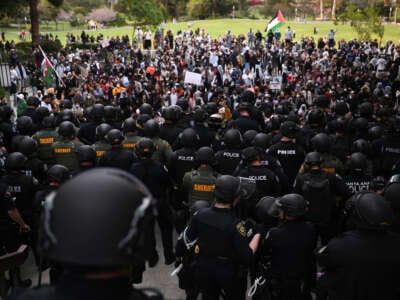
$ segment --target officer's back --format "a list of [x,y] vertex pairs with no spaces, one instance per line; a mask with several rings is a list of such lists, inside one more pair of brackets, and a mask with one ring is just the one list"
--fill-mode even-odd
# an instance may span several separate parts
[[105,151],[100,157],[98,161],[98,165],[104,167],[112,167],[117,168],[128,171],[130,167],[135,160],[135,158],[132,152],[126,149],[122,148],[121,144],[124,138],[121,132],[117,129],[111,129],[106,136],[106,141],[111,145],[111,149]]

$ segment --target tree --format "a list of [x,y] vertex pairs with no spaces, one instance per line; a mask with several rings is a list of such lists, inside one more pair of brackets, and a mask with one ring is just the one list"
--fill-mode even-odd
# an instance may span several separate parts
[[160,24],[165,18],[165,14],[163,10],[163,7],[157,4],[156,0],[123,0],[127,8],[127,14],[135,18],[137,24],[151,25],[156,26]]
[[95,9],[90,12],[86,17],[86,20],[92,20],[101,23],[108,23],[112,21],[116,20],[117,16],[116,12],[108,8],[98,8],[100,9]]
[[378,13],[374,8],[370,7],[366,7],[363,9],[357,8],[354,4],[346,7],[343,13],[339,15],[339,20],[346,22],[350,22],[350,25],[354,28],[357,33],[359,39],[363,41],[371,40],[371,33],[377,34],[380,39],[382,39],[384,32],[384,27]]

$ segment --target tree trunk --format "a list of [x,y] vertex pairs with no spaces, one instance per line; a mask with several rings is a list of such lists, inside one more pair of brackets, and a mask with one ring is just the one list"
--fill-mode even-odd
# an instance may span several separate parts
[[323,0],[320,0],[320,18],[322,22],[324,17],[323,9],[324,5]]
[[333,0],[332,2],[332,6],[331,19],[334,20],[336,19],[336,0]]
[[30,15],[31,25],[32,45],[34,45],[35,46],[39,44],[39,21],[38,4],[39,0],[31,0],[29,1]]

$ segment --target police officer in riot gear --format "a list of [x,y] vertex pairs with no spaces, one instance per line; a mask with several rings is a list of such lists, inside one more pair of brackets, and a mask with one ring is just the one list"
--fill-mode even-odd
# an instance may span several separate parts
[[69,121],[64,121],[59,125],[58,132],[60,139],[52,144],[53,153],[56,163],[63,165],[69,169],[72,172],[78,169],[79,167],[78,161],[76,155],[77,148],[83,144],[75,139],[76,133],[76,129],[73,123]]
[[3,134],[3,140],[5,148],[9,151],[11,150],[11,143],[15,130],[14,126],[11,120],[11,116],[13,115],[14,111],[8,106],[0,106],[0,130]]
[[223,141],[224,149],[220,150],[215,154],[216,170],[219,173],[223,175],[232,175],[239,164],[241,160],[241,156],[242,138],[240,131],[232,128],[233,129],[228,129],[225,133],[223,137]]
[[303,161],[305,156],[305,152],[303,148],[295,142],[295,138],[298,131],[298,127],[294,122],[290,121],[286,121],[281,124],[280,132],[283,136],[280,141],[273,145],[268,149],[268,153],[276,158],[281,162],[283,170],[288,177],[290,187],[293,184],[299,169]]
[[[13,152],[6,158],[6,167],[7,173],[2,180],[8,187],[8,191],[13,199],[15,197],[15,205],[24,220],[33,231],[30,235],[21,236],[21,239],[35,249],[36,245],[36,234],[37,234],[34,221],[34,207],[33,198],[39,187],[38,181],[34,177],[25,175],[24,169],[27,159],[21,152]],[[36,262],[38,262],[38,257],[35,255]]]
[[[174,262],[175,258],[173,252],[172,238],[173,226],[170,220],[170,209],[167,200],[167,191],[170,187],[171,183],[169,178],[167,168],[151,158],[156,149],[156,148],[152,140],[148,138],[140,139],[135,148],[136,155],[138,158],[138,162],[134,163],[130,168],[130,172],[141,180],[152,192],[153,197],[156,199],[158,212],[157,219],[161,233],[164,252],[165,263],[168,265]],[[154,249],[155,251],[155,240],[154,233],[153,231]],[[158,258],[156,251],[154,256]],[[153,258],[156,262],[159,259]]]
[[45,179],[46,175],[47,167],[44,162],[39,159],[37,154],[38,146],[37,142],[33,138],[29,137],[24,137],[20,142],[19,147],[18,145],[18,150],[27,157],[27,160],[24,167],[26,175],[35,177],[40,183]]
[[400,187],[400,178],[399,174],[397,174],[392,176],[389,180],[388,184],[385,186],[383,195],[385,199],[389,202],[394,213],[395,219],[394,217],[393,223],[391,227],[391,230],[397,233],[400,233],[400,203],[399,199]]
[[52,144],[57,140],[58,136],[57,132],[55,128],[55,116],[48,116],[43,119],[41,125],[42,125],[42,129],[36,132],[32,137],[38,144],[38,157],[45,163],[49,166],[54,165],[55,161],[52,148]]
[[175,226],[177,231],[181,232],[186,225],[186,211],[187,209],[182,202],[185,197],[182,185],[185,173],[195,169],[196,167],[196,151],[199,140],[199,137],[193,128],[186,128],[178,137],[183,147],[173,152],[168,163],[168,172],[173,184],[170,197],[170,203],[173,209]]
[[106,123],[102,123],[96,127],[96,141],[92,146],[95,151],[96,151],[96,155],[97,159],[107,150],[111,149],[111,145],[107,142],[105,137],[111,129],[113,129],[111,125]]
[[369,175],[365,173],[367,166],[367,159],[365,155],[360,152],[355,152],[348,158],[347,165],[349,170],[348,174],[343,177],[345,183],[353,195],[362,192],[366,192],[370,190],[370,184],[373,178]]
[[[123,171],[109,168],[97,168],[78,175],[65,183],[55,192],[48,195],[44,205],[44,214],[40,238],[39,249],[42,255],[46,258],[62,265],[65,271],[60,278],[56,286],[45,287],[35,290],[29,290],[11,297],[11,299],[85,299],[149,299],[143,292],[136,290],[129,286],[130,265],[134,259],[147,260],[148,241],[147,237],[148,225],[153,217],[153,204],[151,195],[147,188],[135,177]],[[81,186],[86,187],[83,193]],[[156,299],[164,299],[159,295]]]
[[258,246],[260,235],[256,234],[249,243],[246,237],[247,232],[242,222],[233,215],[231,210],[238,202],[241,194],[240,179],[229,175],[222,175],[217,180],[215,184],[215,202],[214,206],[200,210],[193,217],[190,224],[178,240],[176,247],[176,255],[179,261],[184,256],[186,251],[195,245],[194,250],[196,255],[195,274],[196,282],[204,299],[208,299],[217,300],[222,290],[226,299],[245,299],[246,274],[245,270],[250,264],[254,253]]
[[179,134],[183,131],[183,128],[178,125],[178,123],[180,119],[182,114],[182,108],[176,105],[172,105],[167,107],[162,110],[162,117],[164,118],[164,122],[160,127],[160,135],[159,133],[160,138],[166,140],[170,145],[174,145],[174,143]]
[[141,137],[137,135],[137,131],[136,120],[132,118],[128,118],[123,122],[122,127],[123,132],[124,136],[124,139],[122,143],[122,147],[129,150],[133,153],[136,144],[140,139]]
[[10,151],[17,151],[19,143],[24,136],[32,136],[32,135],[35,131],[33,123],[31,118],[27,116],[20,116],[16,121],[17,134],[12,137],[11,144],[11,149],[7,149]]
[[372,193],[360,193],[351,197],[346,204],[346,208],[350,217],[356,225],[356,229],[346,232],[340,237],[333,239],[318,252],[318,262],[325,274],[325,286],[329,299],[336,300],[361,299],[365,300],[380,299],[397,299],[399,294],[399,288],[397,279],[400,275],[400,259],[398,255],[400,248],[400,236],[389,231],[390,226],[393,220],[393,213],[389,205],[382,196]]
[[159,136],[160,130],[159,125],[155,120],[151,119],[145,122],[143,128],[143,132],[144,136],[150,138],[153,142],[156,148],[152,158],[157,161],[164,165],[167,165],[169,159],[172,153],[171,145],[166,141],[160,138]]
[[198,166],[196,169],[185,173],[182,182],[182,188],[184,195],[184,200],[188,206],[199,200],[204,200],[210,203],[214,200],[214,196],[213,192],[215,187],[215,182],[218,174],[215,173],[212,166],[214,157],[214,151],[209,147],[201,147],[196,153],[195,159]]
[[101,124],[102,120],[104,116],[104,105],[99,103],[95,103],[97,104],[94,104],[91,110],[91,114],[90,114],[93,119],[86,123],[81,126],[78,133],[78,137],[83,143],[88,144],[93,144],[95,141],[95,137],[96,127]]
[[133,153],[126,149],[122,148],[122,142],[124,138],[121,132],[117,129],[111,129],[107,134],[105,138],[107,142],[111,145],[111,149],[107,150],[103,153],[98,160],[98,165],[104,167],[112,167],[121,169],[127,171],[129,171],[130,166],[135,162],[135,158]]
[[263,240],[260,249],[260,256],[270,256],[270,268],[265,276],[269,282],[271,294],[271,299],[278,299],[282,300],[291,299],[310,299],[310,275],[312,271],[313,259],[313,252],[316,242],[316,233],[314,227],[310,224],[306,223],[304,217],[308,209],[308,203],[300,194],[287,194],[275,200],[275,208],[281,222],[279,226],[270,229]]
[[78,173],[88,170],[96,166],[97,159],[95,150],[91,146],[87,145],[83,145],[78,148],[77,153],[76,155],[79,162],[79,168],[77,172]]
[[288,182],[288,178],[283,169],[281,164],[278,159],[273,156],[266,151],[271,145],[271,136],[262,132],[257,134],[252,141],[252,146],[259,148],[261,151],[261,164],[266,166],[272,171],[273,171],[278,178],[281,186],[281,192],[285,192],[289,190]]
[[309,210],[306,216],[306,220],[310,221],[316,226],[318,234],[321,238],[321,244],[325,244],[338,233],[338,217],[344,201],[346,201],[351,194],[347,187],[340,176],[336,174],[324,172],[321,168],[322,160],[321,155],[317,152],[311,152],[307,154],[304,162],[305,166],[305,172],[297,177],[294,186],[294,192],[303,196],[309,204]]

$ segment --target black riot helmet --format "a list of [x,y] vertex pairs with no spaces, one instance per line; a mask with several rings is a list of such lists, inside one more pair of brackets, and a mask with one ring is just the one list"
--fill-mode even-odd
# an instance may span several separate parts
[[63,137],[66,138],[71,138],[75,136],[75,127],[73,123],[69,121],[63,121],[59,126],[58,130],[58,134]]
[[146,114],[152,117],[154,114],[154,113],[153,109],[151,105],[147,103],[143,103],[139,108],[140,115],[141,114]]
[[196,161],[201,164],[210,164],[213,162],[214,154],[212,148],[208,147],[201,147],[196,151],[195,156]]
[[179,136],[181,142],[183,146],[193,148],[197,148],[197,146],[200,140],[200,138],[196,131],[194,129],[190,128],[186,128]]
[[351,124],[352,128],[356,131],[360,132],[368,130],[368,120],[366,118],[360,117],[355,119],[351,122]]
[[26,156],[19,152],[12,152],[7,156],[5,164],[5,167],[7,171],[19,171],[23,169],[27,160]]
[[125,120],[122,125],[123,132],[126,134],[126,133],[131,132],[135,132],[137,131],[136,120],[130,117],[130,118],[125,119]]
[[370,142],[364,139],[356,139],[358,140],[354,141],[351,147],[351,153],[360,152],[362,153],[368,157],[370,155],[371,151],[371,146]]
[[176,105],[172,105],[167,107],[162,110],[162,117],[167,120],[169,120],[175,122],[179,120],[181,118],[182,114],[182,109],[180,106]]
[[282,123],[280,127],[280,131],[283,136],[289,138],[294,138],[297,132],[298,132],[298,129],[297,124],[291,121],[286,121]]
[[363,103],[359,105],[359,110],[360,116],[367,119],[372,117],[373,111],[373,107],[372,103],[368,102],[363,102]]
[[41,107],[36,108],[36,110],[35,110],[37,114],[38,115],[40,120],[42,120],[46,117],[50,115],[50,112],[48,108],[44,106],[39,106]]
[[354,172],[362,172],[366,170],[367,166],[367,159],[365,155],[363,153],[359,152],[356,152],[352,154],[348,160],[348,165],[350,170]]
[[141,138],[137,143],[135,146],[135,151],[136,155],[140,158],[147,158],[151,157],[156,150],[156,147],[154,143],[151,139],[147,138]]
[[371,192],[362,192],[353,196],[347,201],[345,206],[352,219],[358,228],[362,229],[375,230],[387,229],[392,223],[394,218],[392,209],[390,207],[389,203],[381,196],[375,193]]
[[116,129],[112,129],[106,134],[105,138],[107,142],[111,145],[120,145],[122,142],[124,138],[124,137],[120,130]]
[[32,117],[26,116],[20,116],[22,117],[18,117],[16,121],[16,126],[19,133],[23,135],[26,134],[30,134],[33,129],[33,122],[31,118]]
[[318,133],[311,139],[311,143],[313,147],[314,151],[320,152],[321,153],[325,153],[329,152],[331,145],[331,141],[329,136],[325,133]]
[[240,131],[236,129],[228,129],[225,133],[223,137],[223,141],[226,146],[229,147],[235,147],[240,148],[242,144],[242,137]]
[[372,127],[368,130],[368,134],[371,141],[375,140],[380,139],[383,137],[384,133],[384,128],[381,126],[377,125]]
[[60,108],[61,110],[68,109],[72,109],[73,105],[71,100],[69,99],[64,99],[60,101]]
[[4,105],[5,106],[0,106],[0,121],[9,121],[14,112],[12,108],[10,106]]
[[343,116],[347,114],[350,111],[347,103],[343,101],[340,101],[336,103],[334,110],[335,114],[339,116]]
[[303,216],[307,213],[308,209],[308,204],[304,197],[299,194],[291,193],[293,194],[287,194],[277,199],[276,198],[275,204],[278,209],[283,211],[285,215],[296,218]]
[[252,142],[253,147],[257,147],[263,150],[265,150],[269,147],[271,146],[272,141],[272,137],[262,132],[263,133],[257,133]]
[[115,120],[117,111],[115,107],[110,105],[108,105],[104,107],[104,118],[107,120],[111,121]]
[[90,162],[95,163],[96,159],[96,152],[91,146],[87,145],[83,145],[79,147],[77,151],[77,158],[80,163],[86,162]]
[[176,105],[180,107],[182,107],[180,108],[184,111],[186,111],[189,107],[188,101],[184,98],[179,98],[177,101]]
[[96,119],[100,119],[104,117],[105,110],[104,109],[104,105],[99,103],[95,103],[97,104],[94,104],[91,111],[91,115]]
[[218,177],[215,183],[215,185],[214,194],[217,200],[217,202],[224,203],[231,203],[239,196],[240,196],[241,191],[240,184],[240,179],[236,177],[229,175],[223,175],[219,177]]
[[73,111],[70,109],[64,109],[57,115],[57,119],[58,123],[60,123],[64,121],[68,121],[73,122],[75,121],[75,117]]
[[280,129],[281,123],[281,118],[278,116],[272,116],[269,120],[267,124],[267,129],[270,131],[275,131]]
[[24,136],[19,142],[17,146],[18,151],[25,155],[27,157],[31,157],[37,154],[38,147],[38,143],[32,138],[28,136]]
[[218,113],[218,107],[216,103],[212,101],[209,102],[203,106],[204,110],[206,111],[208,115],[212,115],[216,113]]
[[255,136],[257,135],[258,131],[251,129],[252,130],[247,130],[243,135],[243,144],[246,145],[251,145]]
[[145,185],[132,175],[124,171],[112,168],[95,168],[79,174],[66,182],[55,192],[48,195],[44,204],[43,221],[41,225],[39,239],[39,252],[45,257],[66,267],[105,268],[127,266],[131,264],[133,259],[146,258],[147,249],[143,249],[143,245],[148,245],[147,237],[142,234],[148,225],[154,209],[151,195]]
[[397,175],[394,175],[390,178],[388,183],[384,189],[384,196],[386,200],[390,203],[393,210],[398,211],[400,210],[400,196],[399,198],[400,192],[400,174],[395,174]]
[[105,139],[105,137],[110,130],[114,128],[109,124],[107,123],[103,123],[97,126],[95,132],[97,142]]
[[160,129],[159,125],[154,119],[150,119],[144,123],[143,130],[144,136],[152,138],[152,137],[156,137],[159,135]]
[[315,127],[319,127],[323,126],[325,117],[324,116],[324,112],[319,109],[315,109],[309,112],[307,119],[307,122],[310,126]]
[[316,166],[320,166],[322,163],[322,158],[320,153],[318,152],[309,152],[305,157],[305,158],[304,162],[306,166],[310,168]]
[[47,176],[49,181],[54,181],[59,183],[60,184],[71,178],[70,173],[67,167],[64,166],[59,164],[55,164],[49,168],[47,172]]
[[253,162],[253,161],[260,160],[261,158],[261,153],[260,148],[252,146],[250,147],[246,147],[246,148],[242,150],[241,157],[245,165],[247,165]]
[[150,115],[146,114],[142,114],[137,117],[137,119],[136,124],[137,128],[143,129],[144,127],[144,125],[147,121],[152,119]]
[[28,106],[33,106],[38,107],[40,105],[40,101],[37,97],[33,96],[31,96],[27,98],[26,102]]
[[49,115],[51,116],[44,117],[41,123],[42,127],[46,129],[54,129],[56,126],[56,119],[53,115]]
[[256,220],[255,221],[260,224],[268,224],[275,223],[279,215],[278,211],[276,208],[275,204],[276,198],[268,196],[261,198],[257,203],[255,207],[255,216]]
[[210,207],[210,203],[204,200],[199,200],[197,201],[196,201],[190,206],[189,211],[190,215],[193,216],[193,214],[200,210],[201,209]]
[[333,121],[333,128],[335,132],[341,133],[345,133],[347,129],[348,123],[347,119],[343,117],[339,117]]
[[197,123],[202,123],[206,121],[208,117],[208,116],[207,112],[203,109],[201,108],[199,108],[195,110],[193,114],[193,120]]

